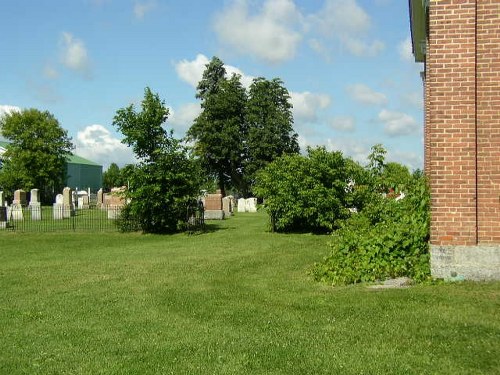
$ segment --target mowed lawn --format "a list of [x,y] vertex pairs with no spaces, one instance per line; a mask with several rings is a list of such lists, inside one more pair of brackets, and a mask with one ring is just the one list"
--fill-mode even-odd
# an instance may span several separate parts
[[282,235],[267,232],[265,213],[237,215],[222,222],[210,223],[207,233],[194,235],[180,234],[169,236],[109,233],[0,233],[0,374],[500,374],[500,283],[465,283],[415,286],[407,289],[375,290],[360,286],[334,288],[314,282],[307,273],[312,264],[327,254],[329,237],[306,234]]

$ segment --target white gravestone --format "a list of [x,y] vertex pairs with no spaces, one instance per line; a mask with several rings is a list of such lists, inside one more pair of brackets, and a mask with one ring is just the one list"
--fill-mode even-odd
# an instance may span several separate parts
[[53,205],[53,216],[54,220],[62,220],[64,217],[63,213],[64,209],[64,205],[63,204],[64,200],[62,194],[58,194],[56,197],[55,202]]
[[31,220],[41,220],[41,207],[39,190],[37,189],[32,189],[30,193],[30,197],[29,208],[31,212]]
[[246,211],[254,213],[257,212],[257,198],[250,198],[246,199]]
[[238,198],[238,212],[245,212],[246,210],[246,200],[244,198],[240,198],[239,200]]

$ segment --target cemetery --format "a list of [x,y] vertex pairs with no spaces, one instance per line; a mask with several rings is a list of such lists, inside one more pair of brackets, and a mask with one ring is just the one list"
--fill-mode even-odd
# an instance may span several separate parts
[[[494,54],[498,32],[496,1],[457,0],[449,2],[409,0],[410,44],[416,61],[425,63],[422,77],[425,93],[424,172],[385,158],[391,153],[377,142],[364,162],[330,146],[299,146],[299,135],[294,129],[294,107],[314,102],[314,93],[289,91],[281,78],[254,77],[248,85],[216,56],[206,63],[195,91],[197,114],[181,139],[167,120],[174,110],[147,86],[143,98],[115,111],[111,124],[121,137],[121,144],[133,153],[134,162],[121,168],[113,162],[103,174],[102,165],[73,154],[72,139],[50,112],[31,108],[0,114],[0,146],[0,374],[459,374],[497,374],[500,368],[500,298],[498,162],[498,114],[489,108],[498,101]],[[383,116],[414,120],[404,113],[392,113],[384,107],[372,123],[384,124]],[[264,6],[275,12],[296,2],[265,0]],[[356,1],[327,2],[340,9],[346,4],[364,18]],[[94,136],[112,142],[101,125],[94,125]],[[379,131],[402,133],[393,120]],[[75,38],[74,52],[86,52],[82,42]],[[137,2],[134,12],[145,14],[147,6]],[[57,72],[46,67],[45,75],[56,78]],[[458,56],[473,64],[454,64]],[[185,116],[179,108],[173,125]],[[338,132],[336,119],[326,120]],[[388,6],[391,1],[377,1],[377,6]],[[66,43],[74,38],[64,32]]]
[[[65,230],[80,231],[108,231],[119,230],[115,224],[126,202],[125,196],[126,187],[112,188],[110,192],[104,193],[101,187],[96,194],[91,193],[91,188],[84,190],[74,190],[68,187],[64,188],[62,192],[56,195],[53,206],[41,206],[39,189],[33,189],[29,192],[19,189],[14,192],[13,199],[11,204],[5,199],[4,192],[0,190],[0,229],[24,232],[34,231],[45,232]],[[236,210],[236,199],[232,196],[223,197],[219,190],[215,194],[207,194],[199,197],[203,214],[201,221],[196,212],[200,210],[200,207],[193,208],[192,213],[187,213],[186,222],[189,228],[202,228],[205,220],[222,220],[230,218]],[[238,212],[257,212],[257,198],[239,198],[238,203]]]

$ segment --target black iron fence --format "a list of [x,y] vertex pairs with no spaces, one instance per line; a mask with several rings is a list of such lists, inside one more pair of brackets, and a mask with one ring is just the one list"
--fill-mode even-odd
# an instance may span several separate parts
[[76,231],[117,231],[118,229],[116,222],[120,215],[121,207],[112,207],[100,208],[93,206],[83,209],[73,209],[69,207],[53,207],[47,206],[29,207],[17,206],[13,205],[9,207],[0,207],[0,230],[8,230],[24,232]]
[[[52,232],[59,231],[92,232],[119,231],[118,222],[119,221],[122,207],[118,206],[107,206],[99,207],[92,205],[85,208],[74,208],[67,206],[58,205],[50,206],[29,206],[14,205],[7,207],[0,207],[0,231],[6,230],[24,232]],[[186,230],[190,232],[204,229],[204,211],[202,202],[188,206],[186,214]],[[136,223],[130,222],[129,228],[138,229]]]

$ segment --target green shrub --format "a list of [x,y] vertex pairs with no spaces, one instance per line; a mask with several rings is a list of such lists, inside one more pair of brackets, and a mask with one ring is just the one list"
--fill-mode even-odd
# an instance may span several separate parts
[[424,280],[430,275],[428,250],[429,222],[429,194],[425,178],[416,172],[407,182],[405,198],[397,201],[389,196],[385,197],[378,193],[371,194],[370,201],[357,213],[352,214],[349,218],[340,225],[340,229],[334,232],[331,244],[331,254],[325,258],[322,262],[315,265],[312,272],[316,280],[324,281],[336,285],[373,281],[402,276],[407,276],[417,280]]
[[348,212],[345,205],[347,173],[345,160],[340,152],[329,152],[324,148],[308,149],[308,155],[304,156],[296,154],[282,156],[271,163],[258,174],[254,192],[260,197],[265,199],[265,206],[269,215],[271,230],[281,232],[301,231],[324,232],[330,232],[335,227],[338,220],[346,217]]

